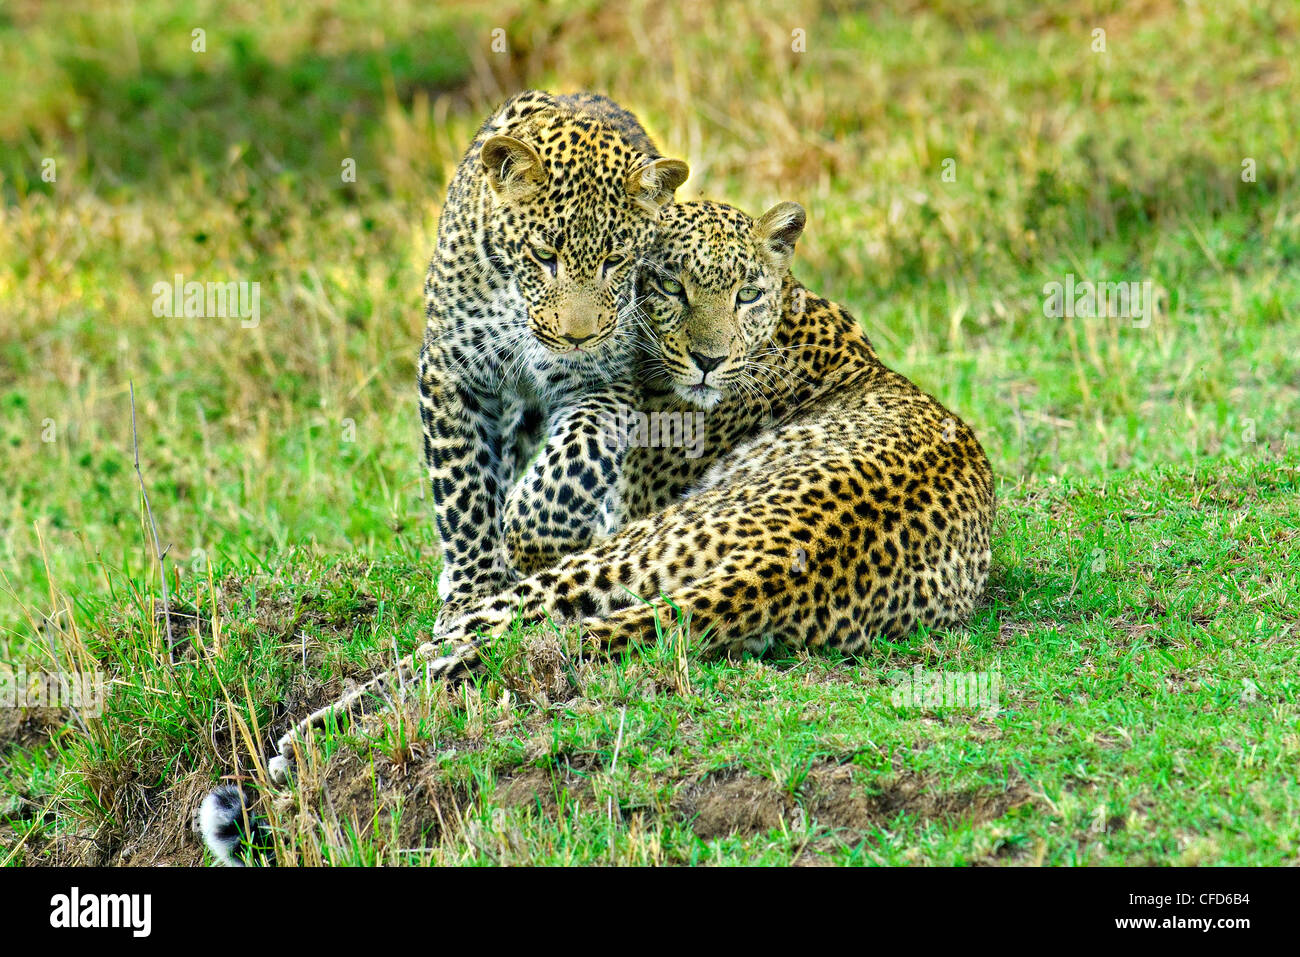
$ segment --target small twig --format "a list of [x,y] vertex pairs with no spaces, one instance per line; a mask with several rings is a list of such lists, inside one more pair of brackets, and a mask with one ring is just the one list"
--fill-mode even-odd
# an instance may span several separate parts
[[608,802],[607,816],[612,823],[613,817],[613,803],[617,790],[617,786],[613,779],[623,738],[626,709],[626,704],[622,709],[620,715],[620,721],[613,755],[609,770],[609,775],[612,787]]
[[623,738],[626,713],[627,709],[625,705],[620,712],[620,722],[616,738],[615,747],[609,771],[612,776],[616,768],[619,754]]
[[399,686],[399,692],[401,699],[405,700],[406,694],[401,658],[399,652],[395,632],[392,640],[395,662],[395,670],[397,671]]
[[161,598],[163,606],[169,662],[175,666],[174,646],[175,640],[170,615],[168,592],[164,565],[163,561],[165,553],[160,547],[158,535],[146,489],[140,464],[133,381],[129,381],[133,446],[134,452],[134,465],[152,534],[153,542],[160,571]]

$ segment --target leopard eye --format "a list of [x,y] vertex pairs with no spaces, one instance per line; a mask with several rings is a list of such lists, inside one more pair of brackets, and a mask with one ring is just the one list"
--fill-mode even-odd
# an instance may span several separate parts
[[738,292],[737,297],[737,301],[742,304],[749,304],[758,300],[762,295],[762,290],[756,287],[751,286],[747,286],[741,288]]
[[669,278],[662,278],[659,284],[663,291],[667,294],[677,296],[682,294],[684,288],[681,283],[676,280]]
[[558,260],[557,254],[554,250],[547,247],[539,246],[532,246],[531,251],[533,257],[553,274],[556,272]]
[[615,269],[625,263],[627,259],[626,255],[619,253],[615,253],[607,256],[603,262],[602,267],[602,275],[608,274],[611,270]]

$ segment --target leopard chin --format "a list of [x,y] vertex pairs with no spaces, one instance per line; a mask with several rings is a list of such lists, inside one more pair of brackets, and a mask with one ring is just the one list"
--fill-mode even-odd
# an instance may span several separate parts
[[720,403],[723,397],[723,392],[715,387],[700,383],[689,385],[674,382],[674,388],[678,396],[688,403],[704,410],[712,409]]

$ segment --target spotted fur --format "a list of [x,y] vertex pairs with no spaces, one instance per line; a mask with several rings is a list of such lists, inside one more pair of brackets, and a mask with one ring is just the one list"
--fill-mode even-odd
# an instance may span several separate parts
[[940,403],[881,362],[858,323],[845,309],[807,291],[787,270],[805,219],[802,207],[782,203],[757,221],[722,203],[686,203],[666,208],[659,239],[641,273],[642,306],[657,345],[639,371],[642,409],[704,415],[707,453],[691,459],[679,447],[628,448],[618,483],[623,526],[614,534],[483,600],[450,624],[443,649],[427,643],[402,665],[303,721],[282,740],[272,773],[284,775],[302,733],[430,675],[450,677],[472,668],[482,647],[516,619],[578,625],[585,640],[604,650],[621,650],[687,615],[691,640],[706,653],[760,652],[776,641],[790,647],[862,652],[876,635],[901,639],[919,626],[955,628],[969,616],[988,579],[994,484],[985,454],[970,429]]
[[[425,285],[427,326],[418,366],[425,453],[444,559],[439,584],[444,619],[471,596],[500,589],[513,580],[502,545],[508,492],[549,425],[563,445],[581,425],[577,406],[590,399],[592,415],[611,402],[624,401],[631,340],[627,319],[637,260],[654,239],[660,212],[688,172],[684,162],[662,158],[636,119],[612,101],[589,93],[562,97],[531,90],[508,101],[480,128],[450,184]],[[585,466],[563,473],[558,484],[569,488],[566,510],[594,514],[616,474],[608,469],[587,470]],[[533,475],[551,474],[555,457],[544,454],[532,465]]]

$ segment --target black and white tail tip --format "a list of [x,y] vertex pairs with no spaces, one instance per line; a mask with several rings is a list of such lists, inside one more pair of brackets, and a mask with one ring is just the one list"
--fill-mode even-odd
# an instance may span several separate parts
[[204,842],[216,859],[227,866],[242,867],[272,861],[272,842],[265,821],[251,810],[249,797],[239,786],[227,784],[214,789],[202,801],[196,815],[197,828]]

